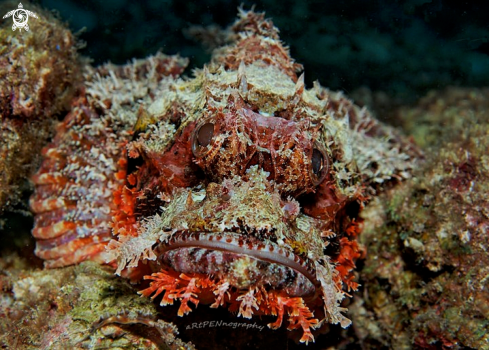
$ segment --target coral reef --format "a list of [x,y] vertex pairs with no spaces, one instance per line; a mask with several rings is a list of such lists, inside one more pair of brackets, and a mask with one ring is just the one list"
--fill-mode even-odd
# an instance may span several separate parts
[[413,108],[403,107],[398,114],[406,129],[427,152],[426,163],[415,173],[414,177],[393,190],[375,199],[362,214],[366,219],[362,242],[369,248],[360,283],[364,285],[363,300],[352,309],[361,340],[372,348],[384,347],[395,348],[459,349],[464,348],[489,349],[489,292],[488,288],[489,258],[487,243],[489,228],[489,155],[489,89],[471,89],[449,88],[442,92],[432,92]]
[[[52,133],[54,123],[61,113],[68,109],[78,84],[81,79],[81,63],[77,54],[77,44],[75,38],[68,28],[49,12],[27,3],[26,8],[37,14],[38,18],[29,18],[30,31],[12,30],[12,19],[4,19],[0,28],[0,174],[0,213],[19,202],[22,190],[27,186],[26,180],[37,167],[40,154],[35,150],[40,150]],[[16,2],[4,2],[0,8],[2,14],[18,7]]]
[[92,262],[86,262],[76,266],[53,270],[28,270],[27,262],[13,255],[0,260],[0,269],[9,273],[0,275],[0,283],[3,292],[0,296],[0,346],[13,349],[27,348],[46,349],[126,348],[135,349],[194,349],[193,345],[184,343],[177,337],[178,331],[173,324],[156,319],[157,311],[154,305],[147,299],[139,298],[126,280],[115,277],[111,269]]
[[176,56],[158,55],[120,67],[106,65],[86,71],[84,87],[72,105],[72,109],[60,126],[52,143],[43,150],[44,160],[38,173],[32,178],[37,188],[29,203],[36,214],[33,235],[36,239],[36,255],[45,260],[45,267],[59,267],[90,260],[117,266],[117,273],[135,280],[151,280],[150,286],[139,293],[147,296],[162,297],[161,306],[179,302],[178,316],[183,316],[193,310],[188,304],[210,304],[214,308],[223,306],[245,318],[255,315],[272,315],[278,318],[267,326],[274,329],[286,322],[288,329],[301,331],[301,343],[315,341],[312,331],[330,323],[347,327],[351,322],[343,313],[342,300],[358,287],[354,279],[355,260],[363,253],[356,240],[361,230],[360,212],[365,201],[384,187],[409,177],[416,163],[417,149],[391,128],[375,120],[366,109],[359,108],[340,93],[332,92],[316,83],[311,89],[306,89],[301,65],[295,62],[279,39],[278,30],[263,14],[239,9],[239,19],[226,32],[226,45],[215,50],[210,64],[194,72],[194,78],[179,78],[187,62]]

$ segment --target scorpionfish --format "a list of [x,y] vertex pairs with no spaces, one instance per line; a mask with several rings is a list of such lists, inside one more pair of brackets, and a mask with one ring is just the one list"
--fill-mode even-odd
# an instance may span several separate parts
[[157,55],[122,66],[106,64],[97,68],[85,67],[85,82],[50,145],[43,149],[43,163],[33,179],[37,189],[29,201],[35,216],[36,253],[50,269],[90,260],[114,266],[116,273],[136,281],[148,280],[142,296],[161,297],[161,305],[179,303],[178,316],[192,312],[191,305],[208,304],[213,308],[225,307],[242,317],[251,318],[254,314],[276,316],[276,321],[267,325],[275,330],[285,321],[289,330],[298,329],[302,342],[314,341],[313,330],[328,322],[346,327],[351,323],[341,305],[342,300],[358,287],[354,276],[355,260],[364,254],[356,239],[362,228],[360,213],[366,201],[385,186],[408,177],[415,164],[413,146],[389,127],[375,120],[365,108],[358,107],[341,93],[329,91],[316,82],[310,90],[305,87],[302,66],[294,61],[278,37],[278,30],[263,14],[240,9],[238,19],[226,32],[225,45],[215,49],[210,63],[189,77],[181,77],[188,61],[178,56]]

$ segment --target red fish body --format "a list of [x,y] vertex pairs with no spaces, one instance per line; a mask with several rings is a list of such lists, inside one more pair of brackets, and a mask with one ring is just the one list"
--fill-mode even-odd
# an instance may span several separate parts
[[88,70],[84,89],[61,125],[51,145],[44,150],[44,161],[34,180],[37,189],[31,200],[31,206],[36,215],[33,233],[37,240],[36,254],[46,260],[46,267],[60,267],[88,260],[115,265],[118,274],[151,280],[150,287],[140,292],[146,296],[162,296],[161,305],[180,302],[179,315],[184,315],[200,302],[229,308],[247,319],[256,314],[276,315],[278,319],[269,327],[278,328],[286,318],[290,329],[302,329],[302,342],[314,341],[312,330],[325,322],[338,323],[345,327],[350,324],[339,304],[347,292],[358,287],[353,280],[354,262],[362,253],[355,239],[361,230],[360,212],[365,201],[386,182],[407,177],[414,164],[409,144],[340,94],[332,92],[316,84],[309,90],[305,88],[300,65],[296,64],[278,38],[278,30],[261,14],[241,11],[239,18],[229,32],[228,45],[215,50],[211,63],[191,78],[178,78],[187,64],[184,59],[159,55],[121,67],[108,65]]

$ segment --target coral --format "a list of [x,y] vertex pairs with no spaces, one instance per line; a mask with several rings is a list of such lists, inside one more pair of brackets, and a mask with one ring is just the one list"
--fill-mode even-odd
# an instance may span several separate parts
[[487,152],[489,145],[489,90],[449,88],[442,92],[432,92],[414,107],[404,107],[398,113],[405,127],[426,151],[426,162],[414,175],[411,180],[375,199],[363,213],[366,228],[361,240],[369,248],[360,283],[365,286],[364,302],[352,311],[361,320],[355,325],[362,330],[364,344],[370,344],[369,348],[377,348],[379,344],[391,348],[408,348],[412,347],[432,349],[488,348],[489,320],[489,293],[487,288],[489,259],[487,251],[487,239],[489,231],[489,159]]
[[[29,18],[30,31],[12,31],[11,20],[3,20],[0,30],[0,181],[0,213],[16,204],[19,200],[22,188],[26,187],[25,180],[38,165],[39,153],[32,151],[41,149],[53,131],[53,123],[59,115],[68,109],[78,84],[81,79],[81,63],[77,54],[77,44],[75,38],[68,28],[50,13],[37,7],[26,3],[26,8],[37,14],[38,18]],[[17,7],[17,3],[7,2],[0,7],[0,12],[5,13]]]
[[[9,348],[73,349],[92,348],[120,348],[143,349],[194,349],[192,345],[183,342],[177,338],[178,331],[174,325],[154,318],[157,312],[153,304],[146,299],[137,297],[132,288],[125,280],[115,277],[110,269],[91,262],[86,262],[77,266],[54,270],[30,270],[23,266],[13,269],[9,267],[9,274],[0,277],[2,287],[1,300],[0,345]],[[5,260],[1,260],[2,272],[7,268]]]

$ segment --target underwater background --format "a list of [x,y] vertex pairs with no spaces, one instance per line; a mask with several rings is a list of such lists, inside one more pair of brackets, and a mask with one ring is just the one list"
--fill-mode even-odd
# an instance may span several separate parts
[[[105,63],[124,64],[134,58],[142,59],[159,51],[169,55],[179,54],[190,59],[185,75],[209,62],[211,50],[222,43],[219,31],[235,22],[238,6],[264,13],[280,31],[280,38],[290,49],[291,57],[304,66],[306,87],[310,88],[316,80],[329,89],[342,91],[358,105],[367,106],[379,120],[395,127],[421,149],[422,161],[410,179],[384,191],[369,203],[362,214],[365,224],[359,239],[367,254],[356,262],[356,279],[361,285],[348,306],[353,325],[345,330],[335,325],[306,347],[289,338],[286,330],[241,329],[235,326],[185,330],[188,324],[216,320],[242,322],[226,310],[207,310],[188,319],[175,317],[177,308],[169,306],[168,316],[158,325],[118,323],[122,329],[99,331],[108,325],[99,319],[105,315],[115,315],[123,309],[142,315],[163,312],[146,298],[140,298],[129,283],[93,263],[52,270],[44,270],[42,261],[34,255],[35,242],[31,235],[34,220],[28,202],[34,190],[30,178],[40,164],[40,149],[52,140],[56,122],[62,121],[68,110],[64,95],[38,106],[32,115],[10,107],[11,88],[5,74],[8,48],[17,45],[12,39],[11,20],[2,20],[0,56],[0,114],[2,123],[0,145],[0,347],[7,349],[62,349],[68,339],[81,348],[147,348],[150,340],[155,348],[191,348],[190,341],[199,349],[285,348],[318,349],[489,349],[489,28],[488,24],[489,4],[477,1],[414,0],[410,1],[110,1],[68,1],[40,0],[22,3],[35,12],[42,8],[51,13],[42,25],[53,24],[52,35],[35,44],[37,52],[60,53],[51,61],[44,58],[33,68],[40,72],[48,64],[55,66],[59,59],[75,64],[75,53],[91,60],[93,67]],[[60,66],[63,77],[56,77],[56,82],[65,87],[81,79],[77,73]],[[57,46],[74,32],[75,38],[61,54]],[[17,1],[1,2],[1,14],[17,6]],[[167,337],[159,337],[144,328],[156,329]],[[28,80],[20,75],[19,86]],[[94,332],[89,339],[87,328]]]
[[225,28],[231,23],[239,6],[265,13],[280,30],[281,39],[289,46],[293,57],[307,68],[306,81],[309,86],[315,79],[331,89],[349,93],[362,87],[384,92],[390,96],[412,101],[422,96],[429,90],[449,85],[464,86],[485,86],[489,73],[489,30],[487,26],[488,4],[480,1],[415,0],[411,1],[293,1],[289,0],[275,1],[177,1],[116,1],[65,1],[46,0],[37,2],[43,7],[56,10],[74,33],[84,28],[79,37],[88,45],[81,53],[92,58],[95,65],[110,61],[120,65],[133,58],[143,58],[159,50],[167,54],[179,54],[190,59],[190,67],[201,67],[209,60],[210,52],[206,51],[196,26]]

